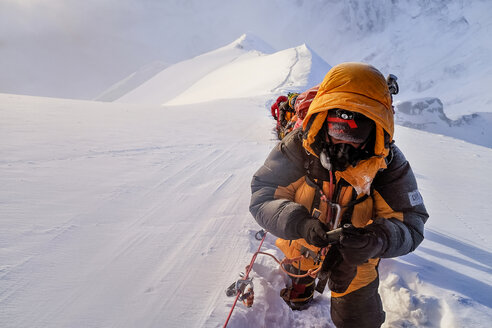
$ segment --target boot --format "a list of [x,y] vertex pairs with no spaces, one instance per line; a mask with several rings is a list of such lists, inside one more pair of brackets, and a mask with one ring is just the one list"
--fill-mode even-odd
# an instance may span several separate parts
[[[280,291],[280,295],[291,309],[296,310],[303,310],[308,308],[310,304],[313,299],[315,287],[315,279],[308,276],[303,278],[293,278],[291,286],[285,288]],[[290,266],[286,266],[287,271],[297,274],[305,274],[307,271],[303,271],[293,268],[295,267],[288,265]]]

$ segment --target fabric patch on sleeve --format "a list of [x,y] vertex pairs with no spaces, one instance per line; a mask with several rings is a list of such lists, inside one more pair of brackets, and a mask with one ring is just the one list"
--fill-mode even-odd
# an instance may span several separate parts
[[411,206],[414,206],[418,205],[423,204],[423,199],[419,191],[418,190],[414,190],[414,191],[408,193],[408,195]]

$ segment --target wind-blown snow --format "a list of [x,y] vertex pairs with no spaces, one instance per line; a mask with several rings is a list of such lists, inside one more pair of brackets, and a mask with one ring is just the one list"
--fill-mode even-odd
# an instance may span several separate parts
[[[327,72],[330,66],[310,51],[308,47],[304,45],[268,55],[255,55],[247,54],[218,69],[199,80],[190,88],[165,104],[172,105],[197,103],[219,99],[248,97],[293,91],[303,91],[310,85],[320,84],[324,76],[323,72]],[[313,72],[319,73],[313,77],[311,73],[312,57],[319,60],[313,64],[318,65]]]
[[157,61],[144,66],[136,72],[133,73],[121,81],[115,84],[98,96],[95,100],[100,101],[113,101],[122,97],[126,94],[138,87],[145,82],[149,80],[154,76],[159,73],[163,70],[170,65]]
[[[135,90],[159,100],[163,96],[152,92],[169,88],[180,91],[181,106],[78,101],[0,94],[0,184],[0,327],[215,327],[223,325],[233,302],[223,292],[245,268],[259,243],[253,236],[259,228],[248,212],[251,178],[276,142],[268,106],[281,90],[301,86],[321,76],[326,63],[315,67],[316,58],[305,45],[268,55],[229,48],[178,64],[165,69],[179,69],[190,78],[179,86],[158,83],[159,75]],[[431,218],[426,226],[426,240],[413,254],[381,261],[381,293],[387,316],[385,327],[479,327],[488,325],[492,318],[491,241],[492,229],[488,221],[492,207],[488,199],[492,177],[489,173],[492,149],[444,136],[397,126],[396,139],[412,165]],[[255,286],[255,305],[250,309],[237,305],[228,327],[331,327],[328,292],[316,295],[314,305],[306,311],[292,312],[278,295],[288,280],[271,258],[259,257],[252,272]],[[261,67],[274,76],[262,82],[266,92],[259,90],[234,94],[226,77],[235,70],[258,72]],[[203,99],[210,91],[201,79],[209,79],[224,91],[221,99],[216,95]],[[270,234],[262,249],[281,257]],[[279,69],[283,64],[269,68],[265,63],[291,63],[291,69]],[[196,75],[197,61],[202,72]],[[208,101],[193,104],[199,99]]]
[[260,40],[253,36],[249,36],[243,35],[237,40],[221,48],[185,61],[173,65],[165,69],[149,80],[117,100],[121,102],[151,104],[160,104],[168,102],[187,90],[195,83],[209,74],[221,67],[241,58],[247,57],[248,58],[261,56],[262,52],[253,48],[252,45],[258,45],[261,50],[266,51],[272,50]]
[[[271,122],[264,113],[263,102],[252,100],[217,102],[203,110],[203,106],[162,108],[1,95],[1,170],[0,289],[0,327],[59,327],[144,326],[190,327],[208,319],[213,311],[219,311],[221,318],[227,302],[222,285],[249,254],[248,229],[255,227],[247,211],[250,178],[269,148]],[[224,123],[230,116],[241,117],[241,122],[231,127]]]

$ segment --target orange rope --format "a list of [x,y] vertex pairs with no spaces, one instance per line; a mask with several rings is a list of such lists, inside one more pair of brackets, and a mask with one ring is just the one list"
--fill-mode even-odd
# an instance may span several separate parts
[[[299,275],[288,272],[284,267],[283,264],[289,264],[301,260],[302,256],[297,257],[292,259],[284,258],[281,262],[273,255],[265,252],[261,252],[260,250],[267,234],[267,232],[265,232],[259,246],[257,251],[253,255],[249,265],[246,268],[246,274],[244,279],[247,279],[251,270],[256,259],[258,254],[270,256],[280,265],[280,267],[284,273],[294,278],[301,278],[309,276],[316,279],[317,274],[321,269],[321,265],[316,269],[309,269],[306,274]],[[238,291],[235,299],[230,311],[223,328],[226,328],[239,297],[242,292]]]
[[322,267],[320,266],[316,269],[309,269],[306,274],[299,275],[288,272],[284,267],[283,264],[289,264],[293,262],[299,261],[303,258],[301,256],[291,259],[284,258],[281,262],[274,255],[264,252],[262,252],[258,251],[257,254],[266,255],[272,257],[280,266],[281,270],[287,274],[288,275],[294,278],[301,278],[309,276],[313,278],[315,278]]

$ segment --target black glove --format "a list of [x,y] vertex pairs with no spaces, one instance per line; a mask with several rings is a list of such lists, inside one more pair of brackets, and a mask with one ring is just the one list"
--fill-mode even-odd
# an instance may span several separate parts
[[357,266],[353,264],[348,263],[345,261],[343,261],[331,269],[329,277],[328,285],[330,290],[337,293],[344,293],[348,288],[355,277],[357,273]]
[[386,238],[383,232],[376,225],[370,225],[364,228],[357,228],[350,225],[345,225],[342,230],[342,235],[340,239],[340,251],[345,261],[351,264],[358,265],[367,262],[368,259],[377,257],[386,249]]
[[325,247],[329,245],[330,241],[326,234],[327,231],[329,230],[327,226],[323,224],[320,220],[312,218],[305,219],[300,221],[297,227],[297,231],[300,236],[306,240],[306,242],[317,247]]
[[331,291],[339,293],[345,292],[356,275],[357,271],[357,266],[344,261],[337,245],[332,245],[329,250],[324,259],[321,270],[318,275],[318,283],[316,290],[321,293],[324,291],[325,285],[327,283]]

